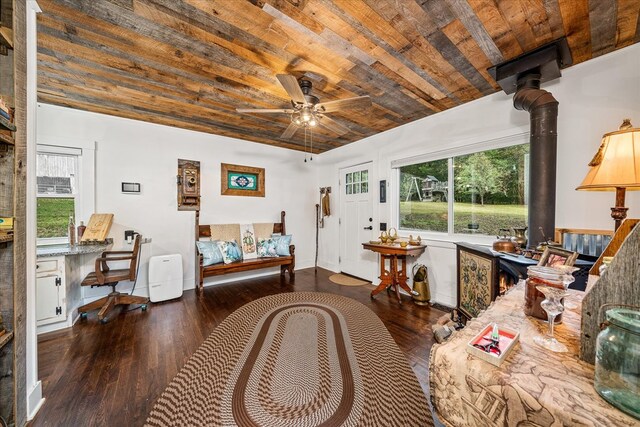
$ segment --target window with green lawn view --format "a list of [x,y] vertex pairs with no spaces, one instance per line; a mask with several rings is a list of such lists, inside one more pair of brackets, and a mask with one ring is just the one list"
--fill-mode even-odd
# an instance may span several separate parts
[[60,239],[68,237],[68,225],[70,216],[74,216],[77,203],[77,179],[78,159],[77,155],[38,152],[37,157],[37,239]]
[[[501,228],[524,227],[527,223],[527,199],[529,144],[523,144],[399,167],[399,225],[401,229],[409,230],[490,235],[498,235]],[[453,229],[449,229],[449,217],[453,217]],[[450,177],[453,177],[453,185],[450,189]]]

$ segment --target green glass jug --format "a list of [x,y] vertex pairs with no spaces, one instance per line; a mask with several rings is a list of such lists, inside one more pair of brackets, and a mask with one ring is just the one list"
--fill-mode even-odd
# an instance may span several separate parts
[[604,328],[597,336],[595,372],[595,389],[604,399],[624,412],[640,420],[640,310],[633,308],[614,308],[606,311]]

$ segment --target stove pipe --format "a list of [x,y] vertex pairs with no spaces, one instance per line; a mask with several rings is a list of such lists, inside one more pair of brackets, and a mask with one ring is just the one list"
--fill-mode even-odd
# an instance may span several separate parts
[[548,91],[540,89],[540,72],[532,71],[519,76],[517,82],[517,89],[514,95],[514,107],[518,110],[523,110],[530,113],[530,150],[529,173],[528,225],[529,235],[529,247],[535,248],[536,243],[544,240],[540,232],[540,228],[548,238],[553,238],[555,227],[556,166],[557,150],[557,128],[558,102]]

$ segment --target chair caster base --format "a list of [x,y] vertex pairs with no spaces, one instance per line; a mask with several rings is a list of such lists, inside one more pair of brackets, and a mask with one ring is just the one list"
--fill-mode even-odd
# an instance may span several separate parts
[[88,313],[86,312],[81,312],[80,315],[80,319],[87,319],[88,315]]
[[143,311],[147,311],[147,304],[142,304],[141,306],[141,310]]
[[100,323],[103,324],[104,324],[108,323],[108,319],[106,318],[102,318],[104,319],[100,319]]

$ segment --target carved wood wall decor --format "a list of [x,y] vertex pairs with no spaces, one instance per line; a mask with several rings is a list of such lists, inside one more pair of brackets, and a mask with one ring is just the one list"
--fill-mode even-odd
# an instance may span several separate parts
[[38,17],[38,92],[42,102],[233,137],[286,148],[304,150],[304,132],[298,132],[292,141],[278,139],[290,122],[290,118],[237,114],[234,108],[274,108],[290,106],[287,94],[278,83],[275,74],[286,73],[312,81],[315,95],[326,101],[365,95],[372,96],[373,108],[360,112],[336,113],[332,118],[352,131],[340,137],[321,128],[314,132],[314,151],[322,152],[413,121],[498,91],[498,87],[486,69],[566,35],[574,65],[640,41],[638,0],[552,0],[513,0],[505,1],[471,0],[322,0],[318,1],[244,0],[207,1],[203,0],[38,0],[43,12]]
[[198,211],[200,208],[200,162],[188,160],[178,159],[177,195],[178,207],[178,211]]

